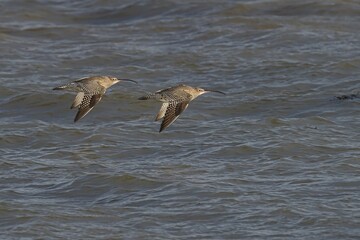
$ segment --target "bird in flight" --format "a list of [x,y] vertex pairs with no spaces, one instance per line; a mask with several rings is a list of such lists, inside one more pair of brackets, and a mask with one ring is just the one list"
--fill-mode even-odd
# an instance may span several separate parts
[[102,98],[108,88],[117,83],[121,81],[130,81],[136,83],[136,81],[129,79],[119,79],[115,77],[107,76],[93,76],[79,79],[62,86],[56,87],[52,90],[66,90],[70,91],[77,92],[77,94],[70,108],[78,108],[78,111],[75,117],[74,122],[76,122],[82,118],[90,112],[94,107]]
[[220,93],[226,95],[223,92],[215,90],[206,90],[201,88],[188,86],[184,84],[172,87],[160,90],[155,92],[139,98],[139,100],[144,100],[153,99],[162,102],[162,105],[154,121],[158,121],[162,119],[162,121],[159,132],[161,132],[173,123],[188,106],[190,102],[199,96],[205,93],[210,92],[215,92]]

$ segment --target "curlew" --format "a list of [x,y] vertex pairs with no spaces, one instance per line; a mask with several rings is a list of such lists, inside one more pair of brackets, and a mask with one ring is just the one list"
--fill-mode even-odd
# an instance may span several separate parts
[[77,94],[70,108],[78,108],[78,111],[75,117],[74,122],[76,122],[82,118],[90,112],[94,107],[102,98],[108,88],[117,83],[121,81],[130,81],[136,83],[136,81],[129,79],[119,79],[115,77],[105,76],[95,76],[91,77],[82,78],[62,86],[56,87],[52,90],[67,90],[77,92]]
[[199,96],[205,93],[210,92],[215,92],[220,93],[226,95],[223,92],[214,90],[206,90],[201,88],[184,85],[180,85],[168,88],[157,91],[156,92],[139,98],[139,100],[143,100],[154,99],[163,103],[155,119],[156,122],[162,119],[162,121],[159,132],[161,132],[172,124],[188,106],[190,102]]

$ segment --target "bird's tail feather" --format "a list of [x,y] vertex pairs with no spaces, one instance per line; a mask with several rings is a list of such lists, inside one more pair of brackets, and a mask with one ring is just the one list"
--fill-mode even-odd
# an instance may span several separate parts
[[69,83],[64,85],[63,85],[53,88],[53,90],[62,90],[67,89],[71,90],[69,89],[73,89],[77,86],[73,83]]
[[137,99],[139,100],[143,100],[154,99],[155,98],[155,94],[150,94],[143,96]]
[[59,86],[52,89],[54,90],[62,90],[67,88],[67,85],[62,85],[64,86]]

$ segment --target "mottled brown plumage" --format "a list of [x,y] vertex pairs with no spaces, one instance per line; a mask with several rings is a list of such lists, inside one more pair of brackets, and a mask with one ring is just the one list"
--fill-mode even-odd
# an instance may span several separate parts
[[205,90],[201,88],[193,87],[185,85],[177,85],[179,86],[172,87],[165,89],[160,90],[156,92],[139,98],[139,100],[143,100],[154,99],[163,103],[154,121],[162,120],[159,132],[161,132],[173,123],[188,106],[190,102],[199,96],[207,92],[217,92],[223,94],[223,92],[212,90]]
[[78,92],[70,108],[78,108],[77,114],[74,120],[75,123],[82,118],[90,112],[94,107],[102,98],[108,88],[117,83],[121,81],[131,81],[136,83],[136,81],[129,79],[118,79],[114,77],[106,76],[96,76],[90,77],[83,78],[67,84],[55,88],[52,90],[66,90]]

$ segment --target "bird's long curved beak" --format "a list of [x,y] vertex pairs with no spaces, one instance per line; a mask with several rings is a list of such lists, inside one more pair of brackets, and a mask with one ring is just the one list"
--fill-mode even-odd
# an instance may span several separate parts
[[225,95],[227,95],[225,93],[220,91],[208,89],[205,89],[206,92],[214,92],[219,93]]
[[138,82],[134,80],[130,79],[120,79],[120,81],[126,81],[133,82],[137,84],[138,84]]

